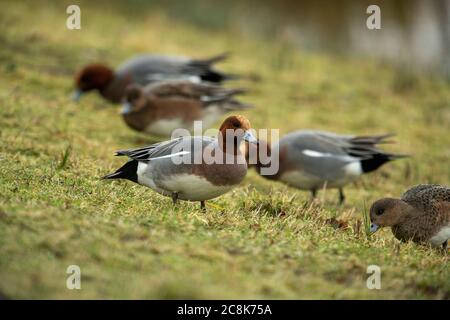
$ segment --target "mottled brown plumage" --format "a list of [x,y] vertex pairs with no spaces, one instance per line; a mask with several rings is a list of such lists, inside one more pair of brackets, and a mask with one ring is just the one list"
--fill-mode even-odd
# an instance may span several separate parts
[[400,199],[388,198],[377,200],[372,206],[370,210],[370,215],[373,231],[380,227],[385,227],[390,226],[395,237],[402,241],[411,240],[418,243],[430,243],[437,246],[442,244],[445,246],[450,236],[450,188],[440,185],[417,185],[404,193]]
[[243,89],[227,89],[214,85],[202,83],[198,84],[187,81],[180,81],[172,80],[149,85],[144,88],[138,85],[130,85],[126,91],[126,104],[122,113],[124,120],[129,127],[136,130],[162,136],[170,136],[175,129],[183,128],[191,131],[193,127],[193,122],[197,120],[203,121],[203,126],[206,130],[211,125],[222,115],[230,110],[241,109],[249,106],[234,99],[235,94],[243,93]]

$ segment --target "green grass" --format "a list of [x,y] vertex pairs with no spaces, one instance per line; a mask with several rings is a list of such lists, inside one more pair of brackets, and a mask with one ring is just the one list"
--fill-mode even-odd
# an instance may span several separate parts
[[[450,272],[448,254],[410,243],[399,245],[388,229],[368,237],[364,231],[366,226],[363,214],[375,199],[385,196],[398,196],[409,186],[419,183],[450,183],[450,85],[438,78],[402,71],[374,61],[299,52],[287,43],[243,35],[231,23],[222,29],[206,30],[182,20],[170,20],[163,10],[128,9],[113,5],[103,6],[81,1],[82,28],[79,32],[65,29],[66,2],[27,2],[10,1],[2,3],[0,14],[0,230],[0,297],[17,298],[380,298],[450,299]],[[319,193],[319,201],[309,204],[309,194],[260,178],[251,170],[241,186],[207,204],[207,213],[201,212],[197,203],[182,202],[175,209],[169,200],[145,188],[126,181],[104,182],[98,178],[120,166],[123,161],[112,156],[115,150],[141,145],[152,140],[129,130],[121,120],[116,107],[111,107],[95,94],[85,97],[78,106],[69,100],[73,73],[81,64],[100,60],[115,65],[137,52],[163,52],[201,57],[230,50],[235,54],[220,68],[261,80],[235,82],[252,90],[245,100],[258,106],[246,113],[254,128],[280,128],[283,134],[296,129],[311,128],[358,134],[397,133],[396,144],[387,146],[388,150],[415,155],[412,159],[397,161],[347,187],[347,203],[341,207],[336,206],[337,194],[335,190]],[[382,272],[382,290],[366,289],[366,267],[371,264],[380,265]],[[66,290],[66,267],[79,264],[82,274],[81,290]]]

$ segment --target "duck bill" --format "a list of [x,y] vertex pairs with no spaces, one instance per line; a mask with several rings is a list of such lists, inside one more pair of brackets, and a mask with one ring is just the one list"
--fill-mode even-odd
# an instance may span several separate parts
[[130,103],[128,102],[124,102],[122,106],[121,112],[119,112],[123,115],[125,115],[131,113],[132,109],[132,107]]
[[250,143],[257,144],[258,144],[258,140],[256,138],[252,133],[250,130],[246,130],[248,131],[245,131],[243,138],[246,141]]
[[379,226],[377,224],[373,223],[371,223],[370,227],[370,231],[371,233],[375,233],[379,228]]
[[78,89],[74,91],[71,96],[71,100],[75,102],[79,102],[80,99],[83,94],[83,91],[82,91]]

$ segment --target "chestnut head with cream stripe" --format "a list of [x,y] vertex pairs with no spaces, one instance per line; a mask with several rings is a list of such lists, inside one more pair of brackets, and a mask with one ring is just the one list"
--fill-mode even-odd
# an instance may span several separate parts
[[[159,193],[166,196],[171,196],[174,203],[179,200],[201,201],[201,208],[205,208],[205,201],[220,196],[239,184],[244,178],[247,172],[247,167],[243,155],[239,152],[238,145],[230,146],[229,141],[239,143],[243,140],[256,143],[256,139],[250,131],[251,126],[249,121],[244,116],[230,116],[221,125],[218,139],[204,136],[187,136],[181,137],[142,148],[117,151],[117,155],[128,156],[131,160],[113,173],[106,175],[103,179],[127,179],[150,188]],[[231,151],[228,155],[236,159],[232,163],[224,162],[218,162],[208,163],[204,161],[196,162],[195,156],[205,154],[202,152],[211,145],[211,152],[221,155]],[[181,156],[181,162],[175,161]],[[195,161],[183,161],[186,155],[186,159]]]
[[258,141],[251,131],[251,125],[248,119],[241,115],[233,115],[226,118],[222,124],[219,129],[218,139],[220,147],[224,153],[228,153],[236,156],[240,154],[240,145],[242,141],[246,141],[257,145]]

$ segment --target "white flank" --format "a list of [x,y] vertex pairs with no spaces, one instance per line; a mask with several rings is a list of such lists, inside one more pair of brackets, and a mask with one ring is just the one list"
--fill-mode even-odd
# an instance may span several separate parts
[[309,174],[303,171],[297,170],[295,171],[289,171],[283,174],[280,178],[280,180],[292,186],[300,189],[307,190],[315,189],[322,185],[323,185],[324,181],[317,177]]
[[342,187],[348,183],[354,181],[362,174],[362,170],[361,165],[359,161],[354,161],[339,169],[336,169],[341,172],[336,179],[332,180],[325,180],[324,177],[313,175],[304,171],[299,170],[293,171],[289,171],[283,174],[280,178],[280,180],[288,184],[297,188],[305,190],[318,189],[322,188],[325,184],[329,188],[337,188]]
[[138,162],[137,172],[138,182],[140,184],[149,187],[157,192],[157,188],[158,189],[153,180],[152,169],[152,164],[151,162],[145,163],[147,162]]
[[[173,119],[165,119],[154,122],[147,126],[145,130],[148,133],[163,136],[172,136],[172,133],[177,129],[185,129],[192,132],[193,130],[194,121],[189,124],[184,123],[181,118],[175,118]],[[220,117],[223,113],[221,108],[217,106],[210,106],[203,110],[203,116],[200,120],[202,121],[202,129],[209,129]]]
[[171,136],[172,132],[177,129],[182,128],[184,128],[183,121],[179,118],[175,118],[168,120],[170,119],[159,120],[150,124],[145,130],[147,132],[153,134],[164,136]]
[[345,171],[346,175],[351,176],[358,177],[363,173],[360,161],[355,161],[350,163],[345,166]]
[[450,239],[450,224],[444,227],[430,239],[430,241],[433,245],[438,246],[442,245],[444,242]]
[[184,174],[173,176],[166,179],[161,183],[166,191],[174,192],[174,191],[178,193],[178,198],[182,200],[191,200],[195,201],[208,200],[219,196],[231,190],[233,186],[228,185],[226,186],[218,186],[214,185],[205,179],[201,177],[194,175]]
[[182,174],[170,176],[161,180],[155,181],[153,175],[153,166],[152,162],[145,163],[143,162],[139,162],[137,172],[138,180],[139,184],[146,186],[159,193],[166,196],[171,196],[173,192],[177,192],[179,200],[186,200],[199,201],[213,199],[227,192],[234,187],[229,185],[225,186],[218,186],[214,185],[205,179],[196,175]]

